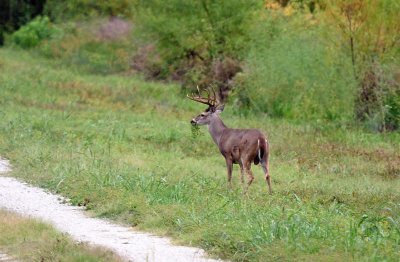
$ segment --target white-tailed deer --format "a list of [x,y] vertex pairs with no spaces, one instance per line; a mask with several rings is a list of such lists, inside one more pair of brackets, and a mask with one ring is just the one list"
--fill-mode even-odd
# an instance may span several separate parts
[[228,182],[231,188],[232,170],[233,164],[239,164],[241,172],[241,180],[244,184],[244,173],[246,173],[248,180],[245,192],[246,193],[254,178],[251,169],[252,161],[256,166],[259,162],[264,172],[269,191],[271,194],[271,184],[269,170],[269,145],[267,140],[263,133],[257,129],[236,129],[228,128],[219,117],[219,114],[224,110],[224,104],[221,104],[213,91],[213,98],[206,89],[208,96],[207,98],[198,95],[186,96],[190,99],[197,102],[208,105],[207,109],[199,115],[191,120],[191,125],[207,125],[210,134],[226,161]]

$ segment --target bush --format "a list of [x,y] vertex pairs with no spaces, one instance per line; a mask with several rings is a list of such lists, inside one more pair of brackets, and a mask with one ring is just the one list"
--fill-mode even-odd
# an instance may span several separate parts
[[[235,0],[229,1],[205,0],[198,1],[162,0],[142,0],[137,3],[138,25],[142,36],[147,36],[149,42],[156,42],[156,48],[162,63],[160,71],[161,77],[167,78],[169,77],[181,80],[183,83],[192,87],[213,84],[221,85],[219,80],[214,78],[213,67],[219,63],[225,64],[229,61],[241,60],[245,55],[248,42],[248,33],[254,19],[254,10],[261,6],[259,1],[254,0],[250,1]],[[229,78],[222,81],[227,82]]]
[[363,121],[370,130],[383,132],[384,131],[392,131],[400,128],[400,73],[395,70],[399,70],[395,65],[383,67],[383,66],[376,63],[374,65],[369,67],[363,74],[363,78],[360,82],[361,86],[357,95],[355,111],[356,118]]
[[254,9],[258,7],[257,1],[247,1],[235,0],[226,2],[213,0],[191,1],[169,0],[165,1],[157,0],[144,0],[138,2],[138,24],[142,30],[158,40],[158,47],[162,52],[166,59],[184,58],[189,55],[196,56],[209,60],[218,57],[222,54],[235,57],[239,57],[244,54],[244,49],[247,45],[247,39],[249,26],[251,25]]
[[385,97],[385,106],[386,112],[385,117],[384,126],[383,126],[385,130],[396,130],[400,129],[400,85],[398,82],[396,86],[389,90],[390,94],[386,96]]
[[5,34],[11,33],[30,21],[36,16],[41,14],[42,12],[45,1],[39,1],[21,0],[15,1],[16,0],[11,0],[7,1],[0,1],[0,45],[3,45]]
[[12,34],[12,42],[17,45],[23,48],[31,48],[37,46],[42,40],[50,38],[54,31],[51,25],[48,17],[44,16],[38,16],[30,22],[22,27],[17,31]]

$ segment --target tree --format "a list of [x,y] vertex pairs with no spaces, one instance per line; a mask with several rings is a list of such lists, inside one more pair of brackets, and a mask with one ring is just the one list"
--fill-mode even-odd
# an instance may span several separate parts
[[392,101],[398,101],[398,99],[393,99],[393,96],[400,96],[399,83],[395,81],[394,75],[399,68],[398,64],[400,56],[400,21],[398,16],[400,13],[400,2],[396,0],[328,0],[326,9],[327,21],[338,30],[341,37],[340,42],[347,50],[352,63],[354,77],[359,84],[359,90],[356,98],[355,111],[355,117],[362,121],[374,119],[378,122],[378,129],[382,130],[398,128],[400,124],[400,120],[396,112],[399,112],[399,103]]

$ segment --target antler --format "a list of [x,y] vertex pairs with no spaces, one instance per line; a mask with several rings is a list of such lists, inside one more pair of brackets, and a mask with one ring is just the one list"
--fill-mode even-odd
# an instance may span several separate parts
[[191,94],[193,95],[191,96],[187,95],[188,98],[194,101],[205,104],[211,107],[216,107],[219,103],[216,96],[215,91],[212,87],[213,94],[212,98],[208,89],[204,89],[207,94],[207,98],[201,96],[201,93],[198,86],[197,85],[198,95]]

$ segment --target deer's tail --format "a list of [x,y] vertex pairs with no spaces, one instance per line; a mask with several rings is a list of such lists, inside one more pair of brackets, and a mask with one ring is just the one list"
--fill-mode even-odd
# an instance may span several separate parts
[[268,163],[269,148],[268,141],[264,138],[259,138],[258,141],[257,155],[255,159],[254,160],[254,164],[256,165],[259,163]]

